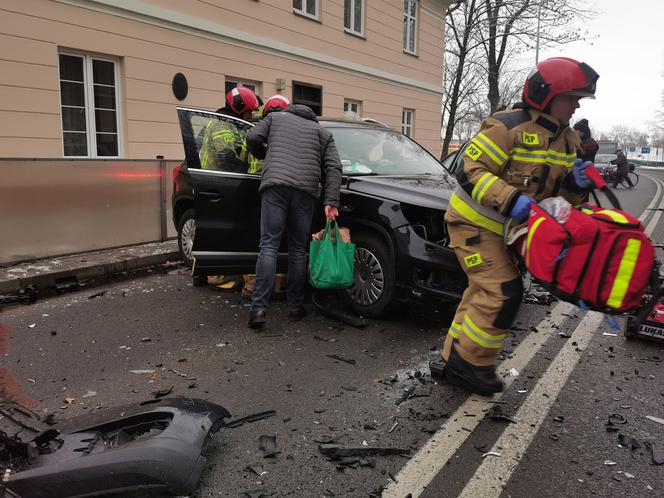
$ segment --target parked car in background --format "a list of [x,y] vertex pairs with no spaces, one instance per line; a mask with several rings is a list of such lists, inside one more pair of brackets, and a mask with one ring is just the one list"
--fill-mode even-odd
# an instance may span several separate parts
[[[467,281],[452,250],[447,247],[448,239],[443,217],[456,184],[454,177],[426,150],[404,135],[374,121],[320,118],[321,125],[332,131],[342,161],[343,173],[339,224],[349,228],[356,250],[354,286],[341,291],[354,310],[363,316],[374,317],[383,314],[396,299],[421,300],[427,298],[450,301],[459,300]],[[186,161],[174,174],[173,212],[184,257],[190,257],[194,279],[214,274],[253,273],[258,253],[260,205],[259,188],[261,174],[239,173],[228,170],[202,170],[199,161],[200,134],[210,119],[229,120],[245,132],[252,124],[231,117],[192,109],[178,109]],[[311,231],[316,233],[324,224],[322,206],[317,210]],[[278,258],[279,271],[286,271],[287,249],[283,241]]]

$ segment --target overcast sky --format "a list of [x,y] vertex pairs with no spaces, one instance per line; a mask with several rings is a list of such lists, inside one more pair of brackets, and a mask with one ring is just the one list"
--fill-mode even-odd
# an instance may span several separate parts
[[[647,121],[653,121],[656,109],[661,109],[664,86],[664,0],[590,0],[586,6],[598,12],[597,17],[588,23],[588,29],[595,39],[562,46],[556,50],[540,51],[540,60],[557,55],[567,56],[587,63],[600,74],[597,87],[596,100],[581,99],[581,108],[576,111],[573,122],[583,117],[588,119],[593,130],[609,130],[613,125],[624,124],[647,132]],[[533,65],[535,60],[533,51],[532,57]]]

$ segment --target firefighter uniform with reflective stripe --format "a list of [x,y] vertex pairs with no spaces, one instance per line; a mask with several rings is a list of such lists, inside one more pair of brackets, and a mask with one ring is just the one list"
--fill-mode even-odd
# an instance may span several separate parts
[[241,133],[235,125],[225,120],[211,119],[206,126],[204,136],[199,155],[202,169],[219,170],[239,172],[246,172],[248,165],[246,158],[242,158],[242,148],[244,140],[243,133]]
[[503,239],[503,224],[520,193],[528,195],[539,201],[559,194],[575,205],[583,201],[586,194],[576,187],[571,171],[579,138],[569,126],[560,126],[555,119],[544,113],[531,109],[516,109],[497,113],[484,120],[479,131],[465,148],[462,168],[456,173],[460,186],[453,196],[445,217],[451,244],[469,281],[448,333],[443,351],[443,360],[448,361],[452,345],[464,361],[476,366],[495,365],[508,330],[512,325],[522,301],[523,287],[515,258],[506,248]]

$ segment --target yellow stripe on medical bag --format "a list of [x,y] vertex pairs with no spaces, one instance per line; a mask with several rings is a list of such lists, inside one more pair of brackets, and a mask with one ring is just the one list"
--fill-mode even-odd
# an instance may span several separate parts
[[641,241],[637,239],[630,239],[627,243],[624,253],[619,266],[618,271],[611,290],[607,304],[610,307],[617,309],[621,307],[626,293],[633,275],[638,258],[641,246]]
[[528,231],[526,246],[526,267],[529,267],[530,261],[530,248],[531,242],[536,230],[539,226],[547,217],[542,216],[533,222],[532,228]]

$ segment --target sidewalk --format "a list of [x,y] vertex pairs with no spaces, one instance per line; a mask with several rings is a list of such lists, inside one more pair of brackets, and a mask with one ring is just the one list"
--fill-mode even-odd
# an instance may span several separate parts
[[0,294],[11,294],[29,285],[34,285],[38,290],[53,289],[58,282],[78,280],[80,282],[90,279],[108,277],[117,273],[144,268],[166,262],[179,260],[179,253],[176,239],[163,242],[152,243],[92,252],[28,262],[0,269]]

